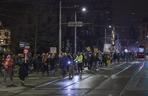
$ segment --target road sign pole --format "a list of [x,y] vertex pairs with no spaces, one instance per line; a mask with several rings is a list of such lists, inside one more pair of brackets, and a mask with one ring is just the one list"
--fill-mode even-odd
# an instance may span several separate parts
[[76,26],[77,18],[77,14],[75,10],[75,27],[74,40],[74,52],[76,55],[77,51],[77,24]]
[[106,40],[107,42],[106,38],[107,40],[106,35],[106,27],[105,30],[105,44],[107,43]]

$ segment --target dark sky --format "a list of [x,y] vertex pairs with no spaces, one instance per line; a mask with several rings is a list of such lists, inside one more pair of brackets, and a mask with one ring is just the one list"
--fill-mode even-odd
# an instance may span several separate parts
[[114,23],[115,23],[123,25],[128,25],[126,24],[130,23],[130,20],[132,23],[132,19],[135,19],[135,22],[138,22],[142,19],[140,18],[147,17],[148,15],[148,0],[113,0],[113,19]]
[[[23,25],[24,23],[28,22],[26,19],[22,19],[22,18],[26,18],[27,14],[29,14],[32,16],[37,12],[33,11],[36,10],[40,9],[41,6],[43,11],[42,14],[40,14],[43,18],[41,19],[47,19],[41,21],[47,21],[49,20],[53,22],[44,22],[43,24],[47,26],[51,25],[48,30],[47,32],[47,34],[50,29],[50,33],[55,32],[55,30],[57,30],[56,32],[58,32],[58,26],[54,29],[52,29],[54,25],[51,24],[58,24],[58,2],[59,4],[58,0],[4,0],[0,0],[0,20],[4,21],[4,24],[9,25],[8,27],[11,27],[11,29],[16,30],[23,30],[26,35],[25,31],[26,33],[27,31],[29,35],[29,31],[28,30],[24,31],[25,27]],[[128,26],[135,25],[133,26],[140,24],[141,19],[145,17],[148,17],[148,0],[112,0],[112,12],[111,16],[113,19],[113,24],[121,26]],[[94,22],[97,23],[102,21],[99,19],[101,21],[97,21],[100,15],[100,17],[105,17],[103,12],[99,14],[99,11],[97,11],[101,5],[99,5],[101,1],[110,1],[108,0],[63,0],[68,4],[65,4],[65,6],[71,4],[72,6],[75,5],[71,2],[77,2],[77,1],[81,2],[81,5],[86,4],[83,6],[88,6],[88,20],[86,19],[88,21]],[[127,36],[132,36],[128,34],[122,34],[119,36],[124,36],[122,37],[127,38]],[[128,29],[122,32],[119,30],[120,33],[129,33]],[[92,14],[89,11],[96,11],[96,14]],[[52,13],[53,13],[54,10],[55,14],[53,15],[49,14]],[[98,32],[98,31],[97,27],[95,31]],[[30,13],[34,12],[33,15]],[[45,29],[45,26],[42,28]],[[136,30],[130,29],[134,31]],[[65,17],[68,16],[67,14]],[[48,14],[47,14],[45,13],[50,13]],[[30,27],[29,25],[28,29]],[[18,27],[15,26],[17,25]],[[50,8],[50,12],[49,10]]]
[[[139,20],[143,17],[144,17],[148,16],[148,0],[113,0],[113,6],[112,4],[113,10],[113,23],[117,24],[121,24],[122,26],[122,24],[126,25],[128,20],[130,20],[134,18],[138,20]],[[13,3],[18,2],[28,3],[35,2],[42,2],[47,1],[45,0],[0,0],[0,3],[5,2],[15,2]],[[67,0],[69,2],[72,1],[82,1],[80,0]],[[46,0],[48,1],[52,1],[53,0]],[[82,0],[83,2],[85,1],[83,0]],[[2,7],[1,5],[0,9]],[[92,1],[94,0],[89,0]],[[28,6],[23,6],[26,7]],[[10,10],[12,9],[7,9]],[[63,0],[65,1],[67,1],[65,0]],[[91,4],[90,6],[92,6]],[[138,22],[137,20],[136,22]]]

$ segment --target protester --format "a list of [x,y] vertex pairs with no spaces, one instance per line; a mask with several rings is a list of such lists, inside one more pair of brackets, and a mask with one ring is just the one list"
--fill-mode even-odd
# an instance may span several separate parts
[[43,53],[42,56],[42,74],[45,75],[45,71],[48,77],[49,75],[49,71],[48,58],[50,55],[47,53]]
[[80,79],[82,77],[83,65],[83,57],[82,53],[78,53],[78,54],[75,59],[76,63],[77,61],[78,67],[78,72],[80,76]]
[[48,56],[48,62],[50,66],[50,71],[52,76],[55,76],[55,72],[56,64],[56,59],[55,54],[51,54],[49,58]]
[[7,55],[3,60],[3,64],[2,62],[3,66],[3,70],[4,74],[3,72],[4,78],[4,82],[8,83],[7,82],[7,78],[11,79],[10,80],[10,83],[12,86],[13,82],[13,66],[14,64],[13,59],[11,55]]
[[24,86],[24,82],[26,77],[28,76],[28,70],[29,72],[28,68],[29,70],[28,65],[28,64],[29,63],[25,62],[25,58],[24,57],[20,57],[19,64],[19,77],[21,81],[21,85]]
[[74,61],[72,55],[70,53],[66,56],[68,56],[68,62],[67,60],[68,65],[67,63],[68,67],[68,71],[69,79],[73,79],[74,75]]
[[59,60],[60,66],[62,73],[62,77],[64,78],[66,76],[67,72],[67,67],[68,65],[67,64],[68,58],[66,53],[62,53],[64,54],[60,55]]

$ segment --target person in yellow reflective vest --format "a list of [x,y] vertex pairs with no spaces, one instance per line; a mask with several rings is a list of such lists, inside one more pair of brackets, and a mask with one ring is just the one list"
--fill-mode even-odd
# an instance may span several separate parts
[[76,56],[75,60],[77,64],[78,70],[78,72],[80,76],[81,79],[82,75],[83,65],[83,55],[84,54],[80,53]]

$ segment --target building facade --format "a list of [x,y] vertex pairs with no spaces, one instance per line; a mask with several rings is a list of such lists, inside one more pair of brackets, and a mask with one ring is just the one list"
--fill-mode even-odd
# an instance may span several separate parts
[[0,51],[10,51],[11,41],[11,31],[10,30],[6,28],[1,25],[0,28]]
[[138,37],[139,41],[138,39],[139,45],[141,45],[145,46],[145,50],[148,51],[148,21],[144,21],[146,22],[142,22],[139,27],[139,39]]

